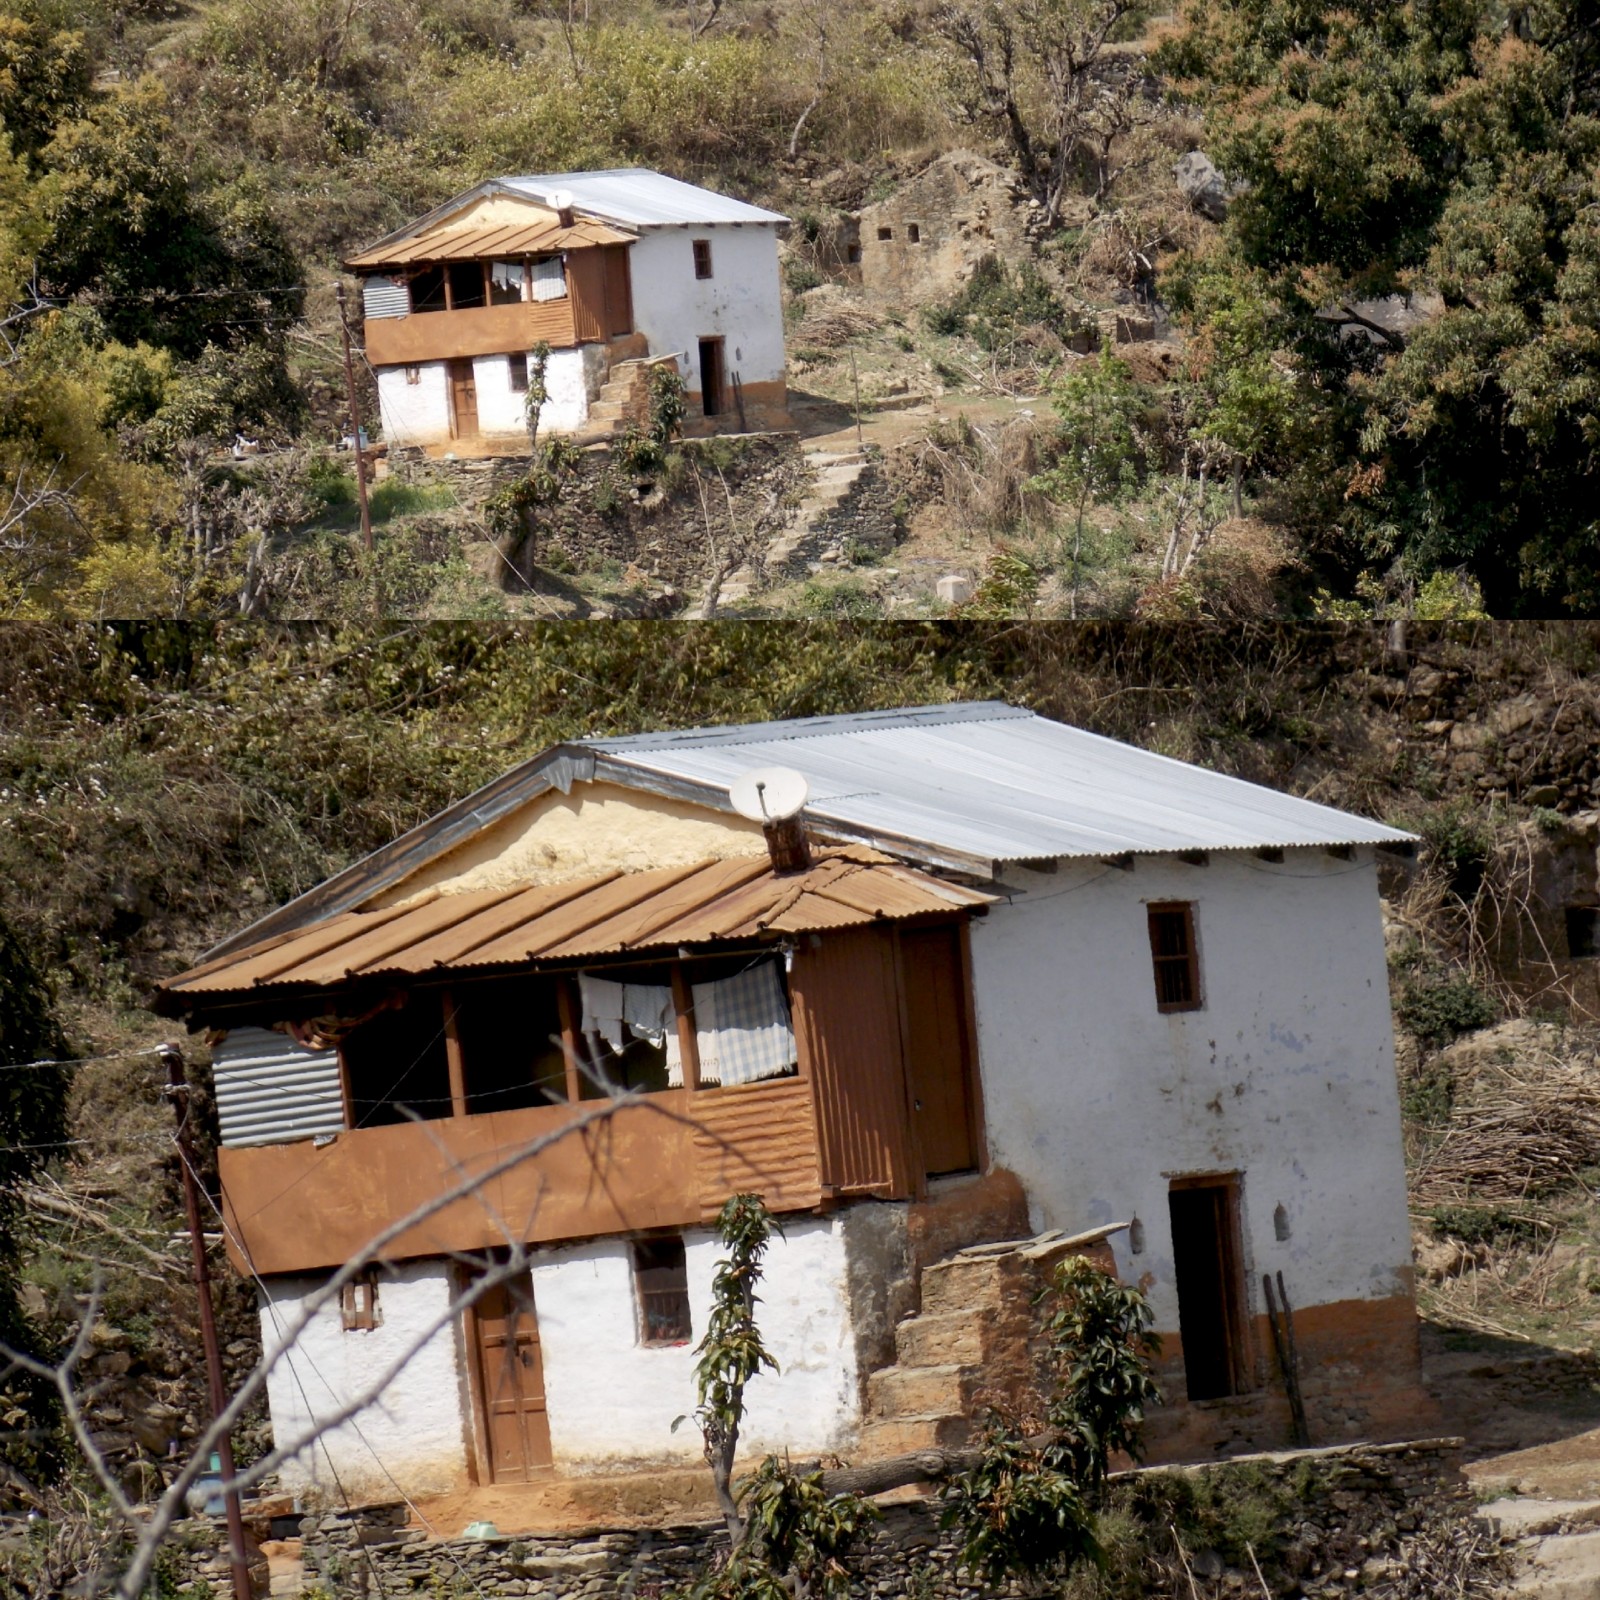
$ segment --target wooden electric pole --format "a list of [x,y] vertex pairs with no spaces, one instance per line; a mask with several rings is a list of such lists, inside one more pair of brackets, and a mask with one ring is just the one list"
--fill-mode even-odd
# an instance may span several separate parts
[[[226,1405],[226,1394],[212,1300],[211,1284],[189,1126],[190,1092],[181,1051],[170,1043],[159,1048],[167,1069],[166,1095],[172,1101],[177,1120],[175,1140],[178,1147],[185,1204],[192,1249],[192,1274],[196,1289],[212,1419],[221,1415]],[[237,1489],[233,1487],[235,1468],[230,1435],[224,1431],[217,1450],[223,1482],[234,1600],[252,1600],[241,1505]]]
[[336,286],[336,298],[341,329],[345,381],[351,422],[361,529],[364,548],[368,554],[373,590],[373,608],[375,620],[381,618],[382,611],[376,563],[372,556],[374,545],[369,506],[362,422],[354,377],[350,334],[346,309],[345,285],[340,281]]

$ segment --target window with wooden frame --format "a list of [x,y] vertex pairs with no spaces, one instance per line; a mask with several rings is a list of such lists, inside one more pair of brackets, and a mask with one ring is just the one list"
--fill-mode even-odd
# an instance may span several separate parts
[[342,1286],[340,1298],[342,1327],[344,1331],[372,1331],[381,1324],[378,1296],[377,1269],[370,1266],[355,1278]]
[[1158,1011],[1168,1013],[1198,1009],[1203,1005],[1193,904],[1186,901],[1148,904],[1148,927]]
[[694,269],[696,279],[710,279],[713,275],[711,243],[709,240],[697,239],[692,242]]
[[511,391],[517,393],[526,393],[529,385],[529,371],[526,354],[514,353],[508,357],[509,386]]
[[420,365],[409,364],[404,367],[405,383],[414,386],[420,384]]
[[634,1241],[632,1248],[634,1282],[639,1310],[640,1343],[644,1345],[678,1345],[688,1343],[692,1334],[685,1247],[681,1237],[667,1236]]

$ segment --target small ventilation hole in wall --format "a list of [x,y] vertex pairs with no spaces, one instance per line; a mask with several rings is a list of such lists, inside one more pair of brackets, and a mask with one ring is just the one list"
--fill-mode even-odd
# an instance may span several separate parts
[[1288,1215],[1284,1206],[1280,1203],[1275,1209],[1273,1218],[1275,1237],[1280,1242],[1288,1241],[1291,1236],[1291,1230]]
[[1143,1223],[1136,1215],[1132,1220],[1129,1227],[1129,1245],[1132,1254],[1139,1255],[1144,1252],[1145,1244],[1145,1232]]

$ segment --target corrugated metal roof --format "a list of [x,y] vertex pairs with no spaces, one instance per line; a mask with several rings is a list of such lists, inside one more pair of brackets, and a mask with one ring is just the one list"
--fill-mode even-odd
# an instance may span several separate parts
[[633,226],[660,226],[726,223],[777,223],[789,220],[784,216],[649,169],[633,168],[510,177],[499,181],[507,188],[523,191],[548,204],[551,193],[565,189],[573,195],[576,209]]
[[636,236],[599,222],[580,219],[568,227],[542,222],[454,228],[446,226],[422,232],[387,246],[379,246],[346,261],[350,268],[403,265],[424,262],[515,257],[596,245],[631,243]]
[[259,1145],[340,1132],[345,1126],[342,1091],[337,1053],[304,1048],[283,1034],[257,1027],[231,1030],[212,1050],[213,1078],[222,1143],[231,1146]]
[[1412,843],[1413,836],[1357,816],[1084,732],[1001,702],[960,703],[579,741],[550,748],[216,946],[217,956],[370,900],[545,792],[597,780],[664,793],[729,813],[728,785],[739,773],[764,764],[796,766],[810,783],[807,822],[824,837],[879,845],[906,859],[988,875],[1006,861],[1300,846]]
[[962,863],[1306,846],[1407,843],[1413,836],[1357,816],[1106,738],[995,701],[583,741],[578,747],[596,752],[595,777],[694,796],[721,795],[742,772],[768,764],[801,770],[811,787],[806,819],[825,833],[889,845],[903,843],[928,860]]
[[568,882],[433,895],[412,905],[375,911],[349,911],[208,962],[160,986],[168,1010],[186,1008],[209,997],[284,988],[325,989],[353,979],[392,974],[417,975],[535,963],[568,963],[579,960],[951,913],[988,904],[993,897],[935,880],[872,850],[854,846],[816,851],[811,868],[799,874],[775,875],[765,854],[634,873],[611,872]]

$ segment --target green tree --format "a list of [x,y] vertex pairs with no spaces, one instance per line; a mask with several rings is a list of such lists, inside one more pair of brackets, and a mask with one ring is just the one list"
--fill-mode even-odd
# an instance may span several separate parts
[[[20,1303],[20,1273],[26,1249],[22,1187],[65,1149],[68,1075],[57,1065],[24,1070],[29,1062],[60,1060],[68,1053],[44,977],[4,918],[0,916],[0,1343],[30,1354],[39,1353],[37,1340]],[[0,1369],[0,1463],[26,1477],[38,1473],[51,1457],[50,1434],[55,1415],[54,1392],[40,1380],[21,1372]]]
[[1190,434],[1205,447],[1219,449],[1229,470],[1233,516],[1243,516],[1242,483],[1244,471],[1280,437],[1294,401],[1292,378],[1278,349],[1278,329],[1270,296],[1258,275],[1246,272],[1202,271],[1181,288],[1180,302],[1190,335],[1186,350]]
[[842,1559],[857,1536],[879,1513],[856,1495],[828,1493],[821,1472],[798,1473],[786,1462],[768,1454],[745,1484],[734,1490],[733,1471],[745,1409],[745,1388],[762,1370],[778,1371],[754,1318],[764,1258],[776,1225],[759,1195],[731,1196],[718,1215],[717,1231],[728,1251],[714,1273],[711,1312],[698,1350],[696,1418],[730,1541],[725,1558],[710,1562],[680,1600],[837,1600],[849,1591],[849,1572]]
[[[1592,0],[1544,0],[1507,9],[1482,0],[1340,6],[1325,0],[1252,0],[1227,8],[1192,0],[1158,58],[1181,94],[1201,104],[1216,159],[1243,187],[1231,205],[1219,268],[1264,286],[1271,339],[1298,371],[1285,454],[1293,454],[1295,513],[1307,537],[1353,572],[1391,562],[1405,584],[1464,568],[1494,612],[1592,610],[1600,603],[1600,464],[1596,417],[1600,386],[1600,224],[1600,90]],[[1403,318],[1389,296],[1413,297]]]
[[1145,400],[1127,364],[1104,347],[1098,356],[1069,368],[1053,389],[1052,402],[1058,422],[1054,461],[1031,481],[1030,486],[1072,507],[1074,519],[1070,558],[1069,617],[1076,619],[1082,564],[1085,517],[1090,501],[1103,502],[1118,498],[1133,489],[1143,474],[1146,459]]
[[1017,1579],[1061,1579],[1081,1560],[1100,1560],[1094,1513],[1102,1502],[1112,1454],[1118,1450],[1138,1458],[1143,1412],[1158,1396],[1148,1362],[1158,1347],[1148,1330],[1152,1314],[1139,1289],[1122,1285],[1088,1260],[1074,1256],[1058,1266],[1042,1299],[1050,1307],[1045,1317],[1047,1395],[1041,1434],[1028,1435],[1023,1418],[999,1409],[991,1413],[976,1463],[947,1484],[944,1524],[961,1532],[964,1566],[995,1586]]

